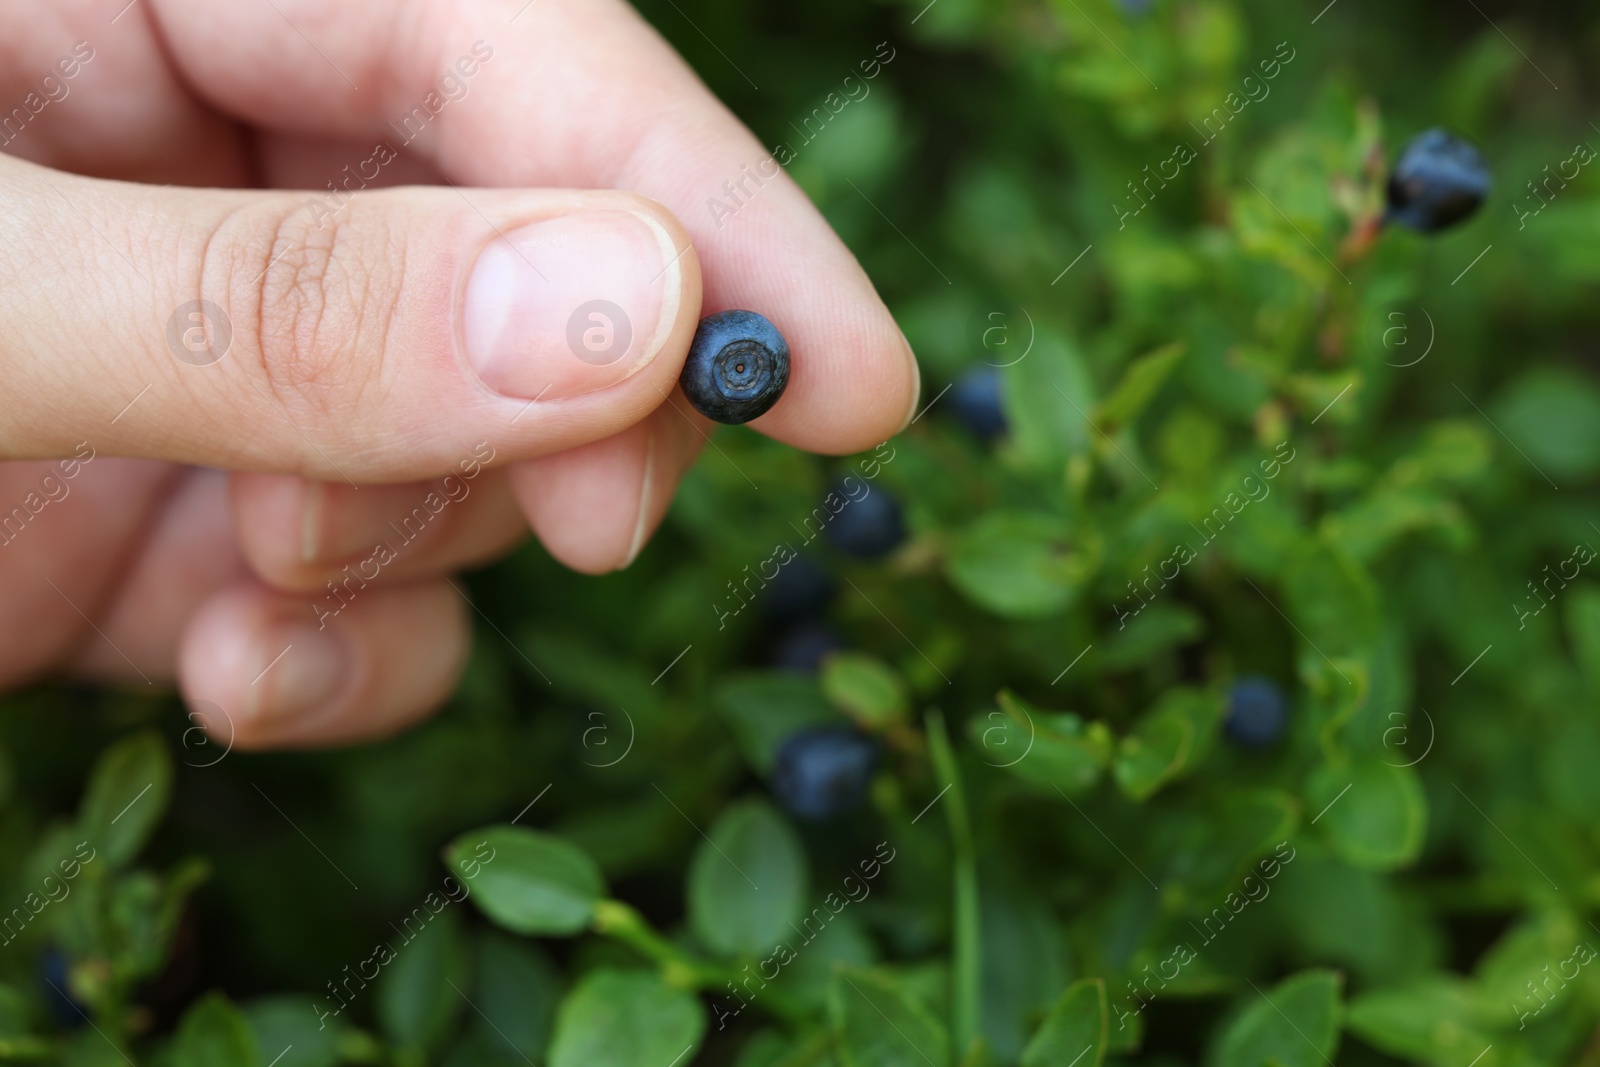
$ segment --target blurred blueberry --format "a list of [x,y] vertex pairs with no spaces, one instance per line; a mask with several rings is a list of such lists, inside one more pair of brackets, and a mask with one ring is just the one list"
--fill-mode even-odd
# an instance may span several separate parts
[[855,497],[851,497],[842,483],[834,486],[834,491],[845,502],[839,513],[833,516],[825,528],[828,539],[840,552],[861,559],[876,559],[888,554],[904,540],[905,529],[900,505],[884,488],[871,486],[863,497],[857,489]]
[[847,725],[805,729],[790,735],[781,745],[776,755],[772,780],[773,791],[786,809],[799,818],[815,821],[827,820],[846,813],[859,806],[865,795],[878,761],[879,747],[877,741]]
[[1001,399],[1001,383],[999,370],[991,366],[981,366],[970,369],[957,378],[951,391],[951,402],[955,416],[978,438],[988,441],[1004,433],[1008,427]]
[[1447,228],[1475,213],[1489,192],[1491,182],[1489,171],[1476,147],[1438,128],[1432,128],[1418,135],[1403,150],[1388,181],[1386,219],[1398,222],[1423,233],[1433,233]]
[[1125,14],[1136,17],[1147,14],[1153,5],[1153,0],[1119,0],[1119,3]]
[[799,555],[782,566],[765,591],[767,612],[771,617],[780,621],[798,621],[816,617],[825,610],[834,593],[834,583],[830,575],[809,556]]
[[70,962],[64,952],[57,947],[49,946],[41,953],[38,962],[38,973],[44,1001],[51,1018],[59,1025],[66,1028],[79,1028],[86,1022],[86,1013],[68,993]]
[[1284,693],[1274,681],[1258,676],[1247,676],[1237,680],[1229,691],[1227,715],[1224,725],[1226,735],[1237,744],[1247,748],[1266,748],[1276,743],[1284,732],[1287,709]]
[[780,669],[812,674],[817,672],[824,657],[830,653],[846,647],[842,639],[824,624],[816,622],[803,622],[781,632],[770,651],[771,665]]

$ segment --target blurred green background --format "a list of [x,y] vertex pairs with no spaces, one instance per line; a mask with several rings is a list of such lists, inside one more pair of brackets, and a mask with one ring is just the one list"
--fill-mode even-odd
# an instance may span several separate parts
[[[1600,20],[1577,4],[1028,0],[772,5],[652,0],[640,8],[766,144],[792,148],[788,168],[863,262],[922,360],[926,412],[878,455],[871,487],[902,505],[909,536],[888,556],[865,563],[820,544],[806,554],[833,577],[823,622],[847,650],[813,673],[771,666],[786,633],[760,599],[718,628],[729,584],[789,540],[835,478],[872,460],[806,457],[743,430],[723,430],[689,477],[660,535],[629,572],[596,580],[565,572],[534,544],[469,582],[484,617],[467,678],[440,716],[394,741],[336,753],[249,755],[202,744],[173,699],[52,686],[7,698],[0,719],[0,906],[22,906],[78,841],[94,841],[95,859],[0,948],[0,1062],[331,1065],[336,1063],[634,1065],[1275,1064],[1600,1065],[1600,715],[1600,578],[1564,575],[1577,545],[1600,544],[1599,196],[1587,170],[1538,205],[1530,188],[1600,134],[1593,121]],[[1435,239],[1399,230],[1362,242],[1399,146],[1438,125],[1479,145],[1496,181],[1479,215]],[[773,750],[796,725],[855,719],[885,750],[865,805],[820,826],[793,819],[769,798]],[[866,861],[892,854],[867,888],[766,987],[730,986]],[[1266,750],[1245,751],[1220,734],[1230,685],[1245,674],[1272,678],[1289,697],[1286,734]],[[984,362],[1001,370],[1008,434],[985,443],[955,419],[945,385]],[[410,942],[403,924],[482,841],[496,858]],[[1277,475],[1208,544],[1194,529],[1276,457]],[[405,945],[374,982],[341,985],[384,938]],[[1199,550],[1165,586],[1142,584],[1182,542]],[[749,895],[710,849],[754,875]]]

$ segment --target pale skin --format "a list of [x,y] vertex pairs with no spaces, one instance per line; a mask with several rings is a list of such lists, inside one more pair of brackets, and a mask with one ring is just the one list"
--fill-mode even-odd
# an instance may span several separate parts
[[[705,203],[769,154],[633,10],[614,0],[179,0],[16,0],[0,7],[0,110],[21,106],[79,41],[94,50],[47,106],[10,131],[0,159],[0,458],[0,512],[24,502],[48,473],[68,487],[0,547],[0,687],[61,673],[179,689],[195,708],[223,708],[236,747],[346,744],[392,733],[438,709],[460,674],[474,617],[451,575],[501,556],[532,531],[562,563],[591,574],[627,566],[654,530],[710,428],[673,389],[701,313],[747,307],[778,323],[796,356],[789,391],[753,428],[797,448],[840,455],[871,448],[900,430],[915,412],[920,380],[908,344],[856,261],[788,176],[779,174],[718,228]],[[547,325],[504,326],[521,312],[477,310],[516,288],[560,310],[563,290],[630,293],[639,336],[626,361],[601,366],[559,361]],[[485,441],[495,459],[320,630],[326,583],[384,539]],[[474,73],[364,189],[320,214],[307,208],[309,194],[369,157],[480,41]],[[200,297],[225,309],[233,333],[226,356],[206,367],[177,360],[166,335],[175,308]],[[479,255],[552,218],[545,244],[518,245],[493,282],[477,282]],[[86,442],[95,456],[64,481],[57,461]]]

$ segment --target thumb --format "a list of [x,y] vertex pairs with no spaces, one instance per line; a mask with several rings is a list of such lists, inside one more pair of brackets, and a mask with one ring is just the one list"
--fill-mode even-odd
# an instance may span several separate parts
[[87,179],[0,157],[0,198],[13,207],[0,220],[0,276],[12,298],[0,304],[0,374],[11,400],[0,415],[0,459],[66,456],[86,442],[98,452],[356,482],[412,480],[446,473],[485,440],[507,461],[547,454],[611,436],[642,419],[673,391],[700,310],[698,262],[678,221],[654,201],[616,191],[504,190],[414,187],[359,193],[302,193],[181,189]]

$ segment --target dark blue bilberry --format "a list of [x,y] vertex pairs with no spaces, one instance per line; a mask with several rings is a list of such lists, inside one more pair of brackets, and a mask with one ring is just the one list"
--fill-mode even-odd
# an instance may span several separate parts
[[1258,676],[1247,676],[1237,680],[1229,690],[1224,730],[1228,737],[1240,746],[1248,748],[1266,748],[1276,743],[1284,732],[1287,714],[1286,698],[1282,690],[1274,681]]
[[988,441],[1004,433],[1008,426],[1002,403],[1000,371],[992,366],[981,366],[970,369],[957,378],[951,390],[951,405],[956,418],[981,440]]
[[870,485],[864,495],[857,489],[852,496],[843,482],[834,486],[833,493],[844,502],[838,513],[833,515],[825,528],[828,539],[839,551],[856,558],[869,560],[880,558],[896,548],[905,539],[905,527],[900,505],[884,488]]
[[42,951],[38,960],[37,969],[42,995],[47,1011],[56,1024],[68,1028],[79,1028],[86,1022],[86,1012],[69,993],[69,959],[59,947],[49,946]]
[[706,316],[698,325],[679,381],[687,398],[702,415],[724,424],[741,424],[762,415],[776,403],[788,384],[790,369],[790,351],[783,337],[773,324],[763,316],[750,311],[732,310]]
[[1439,232],[1472,215],[1482,204],[1490,189],[1490,172],[1475,146],[1434,127],[1418,135],[1403,150],[1388,181],[1386,220],[1398,222],[1422,233]]
[[771,649],[771,665],[777,668],[814,675],[820,668],[822,660],[830,653],[846,647],[842,639],[824,624],[817,622],[803,622],[784,631],[779,635]]
[[815,618],[824,612],[834,593],[834,583],[829,573],[807,555],[799,555],[782,566],[765,590],[765,604],[769,616],[780,621],[789,622]]
[[827,820],[851,811],[860,804],[865,795],[878,762],[879,746],[876,740],[847,725],[805,729],[790,735],[781,745],[776,754],[772,779],[772,790],[786,809],[799,818],[816,821]]
[[1120,5],[1126,15],[1137,17],[1147,14],[1151,8],[1153,0],[1120,0]]

